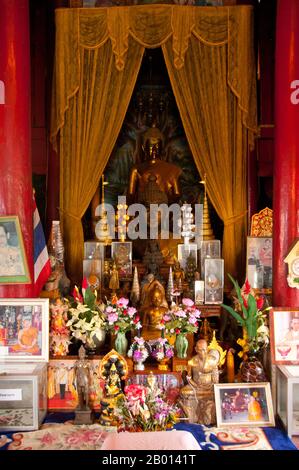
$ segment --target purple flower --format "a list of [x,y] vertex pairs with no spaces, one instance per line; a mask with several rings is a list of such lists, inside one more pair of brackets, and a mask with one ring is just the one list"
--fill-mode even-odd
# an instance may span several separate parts
[[183,310],[178,310],[174,312],[174,315],[178,317],[185,318],[187,317],[185,316],[187,316],[185,311]]
[[163,316],[163,320],[165,321],[169,321],[171,319],[170,315],[167,315],[167,314]]
[[139,350],[135,350],[133,354],[133,358],[135,361],[139,361],[143,359],[143,352]]
[[136,308],[132,307],[129,307],[127,311],[130,318],[132,318],[135,314],[137,312]]
[[129,301],[129,299],[125,298],[121,297],[123,298],[120,298],[117,302],[117,306],[122,307],[126,307],[128,305]]
[[174,353],[173,354],[173,350],[170,346],[170,348],[167,348],[165,354],[166,357],[169,358],[173,357]]
[[134,338],[134,342],[139,345],[143,346],[145,341],[144,338],[135,336]]
[[106,307],[106,311],[105,309],[106,313],[110,313],[113,312],[113,307],[110,306]]
[[110,313],[108,316],[108,322],[111,324],[117,321],[118,319],[118,314],[116,313]]
[[197,318],[194,316],[190,316],[189,319],[189,323],[191,324],[195,324],[197,322]]
[[182,301],[182,303],[184,306],[191,307],[195,304],[194,303],[191,299],[187,298],[183,298]]

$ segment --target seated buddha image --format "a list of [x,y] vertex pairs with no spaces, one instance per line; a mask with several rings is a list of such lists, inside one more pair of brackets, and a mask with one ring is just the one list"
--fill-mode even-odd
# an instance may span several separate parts
[[144,145],[142,146],[145,156],[144,161],[133,166],[130,175],[128,194],[129,198],[135,202],[141,203],[148,207],[150,204],[159,203],[170,203],[176,201],[180,195],[179,185],[178,181],[182,171],[178,166],[167,162],[161,159],[161,147],[164,140],[164,136],[158,128],[154,125],[146,131],[144,135]]
[[143,321],[142,323],[144,328],[150,330],[157,330],[159,337],[160,335],[160,331],[158,327],[162,319],[164,314],[168,311],[168,304],[166,299],[164,287],[162,285],[159,281],[156,280],[151,283],[149,288],[147,288],[146,295],[144,295],[144,302],[142,306],[143,317]]

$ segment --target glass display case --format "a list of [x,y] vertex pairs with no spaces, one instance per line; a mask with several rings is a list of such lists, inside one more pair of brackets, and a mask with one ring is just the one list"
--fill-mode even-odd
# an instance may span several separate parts
[[299,435],[299,366],[277,366],[277,375],[276,379],[277,387],[277,413],[286,429],[289,436],[295,435]]
[[28,363],[24,364],[18,363],[13,364],[3,363],[0,366],[0,431],[25,431],[38,430],[47,412],[47,363]]

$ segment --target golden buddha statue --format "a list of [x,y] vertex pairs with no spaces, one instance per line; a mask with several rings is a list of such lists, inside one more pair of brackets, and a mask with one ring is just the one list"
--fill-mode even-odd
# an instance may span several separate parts
[[179,402],[189,421],[190,422],[208,425],[216,423],[216,417],[214,395],[214,384],[219,382],[219,376],[218,367],[220,359],[220,354],[218,350],[214,349],[208,349],[207,340],[201,339],[197,341],[195,348],[196,354],[188,363],[187,368],[187,374],[184,378],[185,385],[181,388]]
[[171,202],[171,200],[176,199],[180,194],[178,180],[182,170],[177,166],[160,159],[161,144],[165,140],[160,130],[154,125],[146,131],[144,135],[144,139],[145,145],[142,147],[146,157],[145,161],[133,166],[130,176],[128,194],[132,201],[133,196],[135,201],[146,205],[147,206],[154,203],[158,204]]
[[119,277],[117,267],[115,261],[112,268],[112,269],[110,272],[110,276],[109,287],[112,291],[112,295],[114,295],[119,288]]
[[101,408],[100,423],[107,426],[113,425],[117,425],[117,419],[114,414],[114,411],[116,407],[117,401],[123,395],[121,387],[121,382],[119,374],[114,363],[113,363],[110,369],[109,375],[105,384],[104,393],[105,397],[101,401]]
[[143,314],[143,327],[148,330],[157,332],[160,337],[160,330],[157,328],[161,321],[164,314],[169,310],[164,288],[159,281],[156,280],[150,283],[150,287],[148,287],[146,293],[144,297],[144,302],[141,308]]

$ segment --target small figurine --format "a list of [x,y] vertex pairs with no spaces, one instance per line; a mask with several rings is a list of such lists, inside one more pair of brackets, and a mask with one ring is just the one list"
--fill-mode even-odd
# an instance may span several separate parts
[[76,362],[74,366],[76,387],[78,395],[78,405],[75,411],[75,424],[92,424],[92,417],[91,410],[89,406],[89,394],[90,372],[90,366],[89,362],[86,358],[86,354],[84,346],[82,345],[79,350],[79,358]]
[[116,294],[116,292],[119,288],[119,277],[117,267],[115,262],[114,262],[112,270],[110,272],[110,276],[109,287],[112,291],[112,295]]

